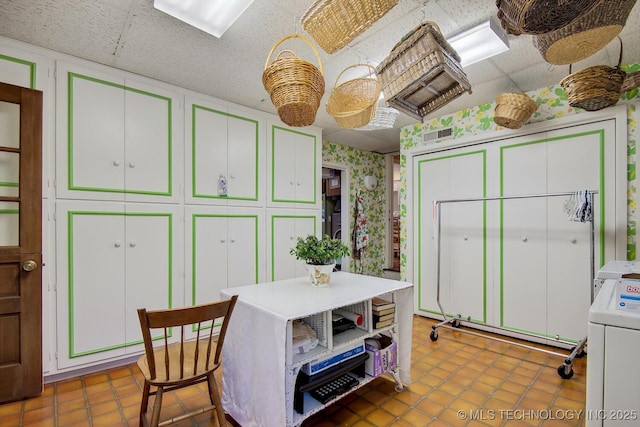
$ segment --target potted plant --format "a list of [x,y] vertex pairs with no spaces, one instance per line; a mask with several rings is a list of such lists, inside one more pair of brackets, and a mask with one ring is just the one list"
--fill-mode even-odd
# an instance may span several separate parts
[[304,238],[298,237],[296,245],[289,252],[298,259],[306,263],[306,267],[313,285],[318,286],[327,286],[330,282],[330,275],[334,268],[337,260],[350,254],[350,248],[342,240],[325,235],[322,239],[318,239],[315,235],[309,235]]

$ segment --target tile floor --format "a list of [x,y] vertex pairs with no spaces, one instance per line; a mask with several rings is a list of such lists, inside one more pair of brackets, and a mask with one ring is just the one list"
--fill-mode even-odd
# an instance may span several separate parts
[[[434,321],[416,316],[413,322],[412,385],[401,392],[394,391],[394,383],[385,377],[378,378],[307,420],[303,425],[308,427],[341,426],[404,426],[408,427],[427,426],[545,426],[558,427],[583,425],[585,399],[586,357],[574,360],[574,377],[568,380],[562,380],[556,372],[564,358],[449,329],[439,328],[439,339],[433,343],[428,337]],[[5,427],[22,427],[137,426],[142,381],[137,366],[133,364],[46,385],[43,394],[36,398],[0,405],[0,426]],[[206,401],[205,384],[200,388],[188,388],[166,395],[162,416],[175,416]],[[181,422],[177,426],[218,426],[215,415],[205,413],[194,419]]]

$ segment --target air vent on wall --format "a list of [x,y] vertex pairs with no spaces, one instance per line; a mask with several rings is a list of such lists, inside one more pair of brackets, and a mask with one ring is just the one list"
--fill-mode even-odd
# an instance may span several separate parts
[[452,136],[453,132],[451,127],[432,132],[424,134],[424,142],[433,141]]

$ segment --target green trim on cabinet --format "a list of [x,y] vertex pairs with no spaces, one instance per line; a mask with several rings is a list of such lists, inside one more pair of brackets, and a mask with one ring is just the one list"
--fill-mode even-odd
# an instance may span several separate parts
[[[172,181],[173,167],[172,148],[173,144],[172,137],[172,99],[168,97],[142,90],[76,73],[68,72],[68,109],[67,113],[68,141],[67,151],[68,171],[68,189],[75,191],[82,191],[105,192],[127,194],[135,194],[155,196],[172,196]],[[167,191],[148,191],[133,189],[129,189],[105,188],[75,185],[73,173],[73,98],[73,79],[76,78],[86,80],[97,84],[101,84],[166,101],[168,118],[167,123],[168,136],[167,141],[168,159],[167,172],[168,176]]]
[[[449,160],[453,158],[471,155],[482,155],[482,160],[483,180],[482,184],[483,192],[482,197],[486,197],[487,185],[487,155],[486,150],[478,150],[474,151],[459,153],[426,159],[418,161],[417,169],[418,195],[418,225],[417,236],[422,236],[422,221],[425,217],[426,213],[422,212],[422,168],[421,170],[422,163],[444,160]],[[482,219],[483,227],[483,276],[482,280],[483,292],[483,305],[483,319],[472,319],[486,324],[487,318],[487,206],[486,201],[483,201],[483,221]],[[420,282],[422,275],[422,264],[418,261],[418,305],[417,310],[435,314],[443,314],[439,311],[431,310],[421,306],[422,296],[422,286]],[[422,260],[422,241],[418,238],[418,254],[417,259]],[[429,211],[429,217],[433,216],[433,211]],[[452,316],[450,313],[446,316]]]
[[[290,129],[275,125],[273,125],[271,131],[271,201],[281,203],[312,204],[316,204],[318,199],[317,191],[318,187],[316,180],[318,163],[317,152],[317,139],[315,135],[309,134],[299,131]],[[314,171],[313,196],[313,200],[302,200],[296,199],[292,200],[275,198],[275,151],[275,130],[280,130],[297,134],[309,137],[313,139],[313,148],[314,158],[313,167]]]
[[270,237],[271,245],[271,281],[275,281],[275,258],[273,255],[275,251],[275,238],[274,240],[275,233],[274,228],[276,219],[313,219],[313,227],[315,231],[317,228],[317,215],[271,215],[271,239]]
[[[599,205],[600,225],[605,224],[605,140],[604,129],[589,131],[534,140],[500,147],[500,197],[505,196],[504,191],[504,150],[512,148],[517,148],[535,144],[566,140],[576,138],[592,135],[599,135],[599,153],[600,157],[599,181],[600,188],[598,189],[599,193],[600,207]],[[500,199],[500,226],[499,237],[500,243],[499,256],[500,260],[499,277],[500,282],[499,323],[500,327],[510,330],[524,332],[542,337],[551,338],[555,338],[555,335],[549,335],[545,333],[530,331],[506,325],[504,317],[504,250],[504,201]],[[606,258],[605,253],[606,249],[605,244],[605,227],[601,226],[599,236],[593,238],[599,238],[600,250],[600,266],[604,265]],[[571,342],[572,339],[565,339]]]
[[[124,217],[133,216],[164,217],[168,217],[168,293],[167,297],[168,307],[172,308],[172,292],[173,286],[172,282],[173,268],[173,213],[145,212],[121,212],[99,211],[68,211],[67,216],[68,238],[68,303],[69,311],[68,316],[69,358],[74,358],[126,347],[142,343],[142,340],[113,345],[85,351],[81,352],[75,352],[74,304],[74,292],[75,284],[73,256],[74,251],[73,242],[73,237],[74,233],[73,222],[74,217],[78,215],[107,216],[120,216]],[[172,332],[171,330],[168,335],[171,336]]]
[[255,275],[255,283],[257,284],[259,280],[259,248],[258,231],[259,223],[257,214],[207,214],[199,213],[197,214],[192,214],[191,220],[192,230],[192,257],[191,261],[192,275],[191,282],[192,294],[192,299],[191,304],[196,306],[196,267],[196,246],[197,242],[196,221],[199,218],[252,218],[254,221],[254,229],[255,251],[254,255]]
[[0,182],[0,187],[6,187],[17,188],[19,187],[19,183],[17,182]]
[[36,89],[36,67],[37,69],[36,63],[29,61],[23,60],[18,58],[12,57],[6,55],[0,54],[0,60],[5,60],[11,62],[17,63],[29,67],[29,71],[30,89]]
[[[192,197],[196,198],[219,199],[236,200],[257,201],[259,197],[259,178],[260,174],[259,161],[259,122],[256,120],[210,108],[195,104],[192,104],[192,142],[191,140],[192,148],[191,170],[192,172]],[[197,156],[196,149],[196,134],[195,130],[196,124],[196,109],[226,116],[226,117],[241,120],[255,124],[255,183],[254,187],[255,195],[251,197],[241,197],[225,195],[219,195],[202,193],[198,193],[196,189],[197,185],[196,178],[196,160]]]

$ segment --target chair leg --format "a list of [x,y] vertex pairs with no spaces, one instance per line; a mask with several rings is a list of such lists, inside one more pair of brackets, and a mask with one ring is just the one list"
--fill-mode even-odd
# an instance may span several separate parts
[[157,390],[154,402],[151,421],[150,426],[153,427],[157,427],[159,423],[163,394],[163,387],[159,386]]
[[148,402],[150,390],[150,385],[145,379],[143,387],[143,393],[141,403],[139,419],[139,426],[142,427],[146,425],[146,414],[148,406]]
[[211,402],[215,407],[217,415],[218,420],[220,427],[226,426],[226,419],[219,394],[217,383],[214,376],[213,372],[209,374],[208,379],[207,380]]

